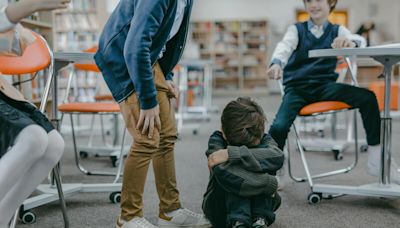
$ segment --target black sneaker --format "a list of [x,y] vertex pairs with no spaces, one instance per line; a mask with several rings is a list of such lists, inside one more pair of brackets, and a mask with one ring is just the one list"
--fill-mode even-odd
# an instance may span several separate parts
[[267,225],[264,218],[257,218],[255,219],[254,220],[254,221],[252,225],[252,228],[263,228],[267,227]]
[[247,228],[247,225],[246,227],[245,223],[238,221],[237,221],[233,223],[232,228]]

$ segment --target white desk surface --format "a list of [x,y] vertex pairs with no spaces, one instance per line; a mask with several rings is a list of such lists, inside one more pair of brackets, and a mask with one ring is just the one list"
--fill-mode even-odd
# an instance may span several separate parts
[[345,56],[349,56],[370,57],[387,56],[400,57],[400,47],[384,46],[377,46],[375,47],[359,48],[355,48],[333,49],[325,49],[313,50],[309,51],[309,56],[310,58],[321,57],[326,57]]

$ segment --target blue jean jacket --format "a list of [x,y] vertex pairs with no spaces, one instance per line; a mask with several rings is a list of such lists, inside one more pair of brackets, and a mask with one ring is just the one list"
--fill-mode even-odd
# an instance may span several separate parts
[[[185,15],[181,26],[178,32],[172,39],[167,42],[174,21],[177,8],[177,0],[121,0],[107,22],[100,38],[98,51],[95,55],[95,60],[102,73],[107,84],[114,98],[117,102],[121,102],[134,92],[138,93],[141,109],[149,109],[155,107],[157,103],[156,97],[157,93],[153,79],[152,70],[152,66],[158,61],[164,74],[167,79],[172,79],[172,70],[178,62],[182,54],[185,44],[193,0],[187,0],[187,6],[185,10]],[[158,59],[159,53],[166,44],[166,50],[161,59]]]

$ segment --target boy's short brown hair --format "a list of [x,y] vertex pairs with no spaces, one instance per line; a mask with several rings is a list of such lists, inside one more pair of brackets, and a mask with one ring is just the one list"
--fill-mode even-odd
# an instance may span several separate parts
[[266,118],[262,109],[257,103],[246,97],[240,97],[235,100],[228,103],[224,109],[222,114],[221,119],[222,130],[224,134],[229,145],[238,146],[242,146],[253,147],[259,144],[264,134]]
[[[330,12],[332,12],[335,8],[337,4],[338,0],[327,0],[329,5],[330,5]],[[306,0],[303,0],[304,4]]]

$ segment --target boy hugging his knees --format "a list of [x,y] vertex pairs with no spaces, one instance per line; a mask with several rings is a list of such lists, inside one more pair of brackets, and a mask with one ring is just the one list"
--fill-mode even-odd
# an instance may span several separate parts
[[277,192],[277,186],[276,171],[283,167],[284,155],[270,135],[264,133],[266,120],[262,108],[255,102],[248,98],[240,98],[230,102],[224,109],[221,118],[221,125],[222,131],[216,131],[210,136],[206,153],[210,174],[210,180],[204,198],[202,207],[205,214],[215,228],[234,227],[249,227],[258,228],[265,227],[273,223],[275,219],[275,212],[280,205],[281,199]]

